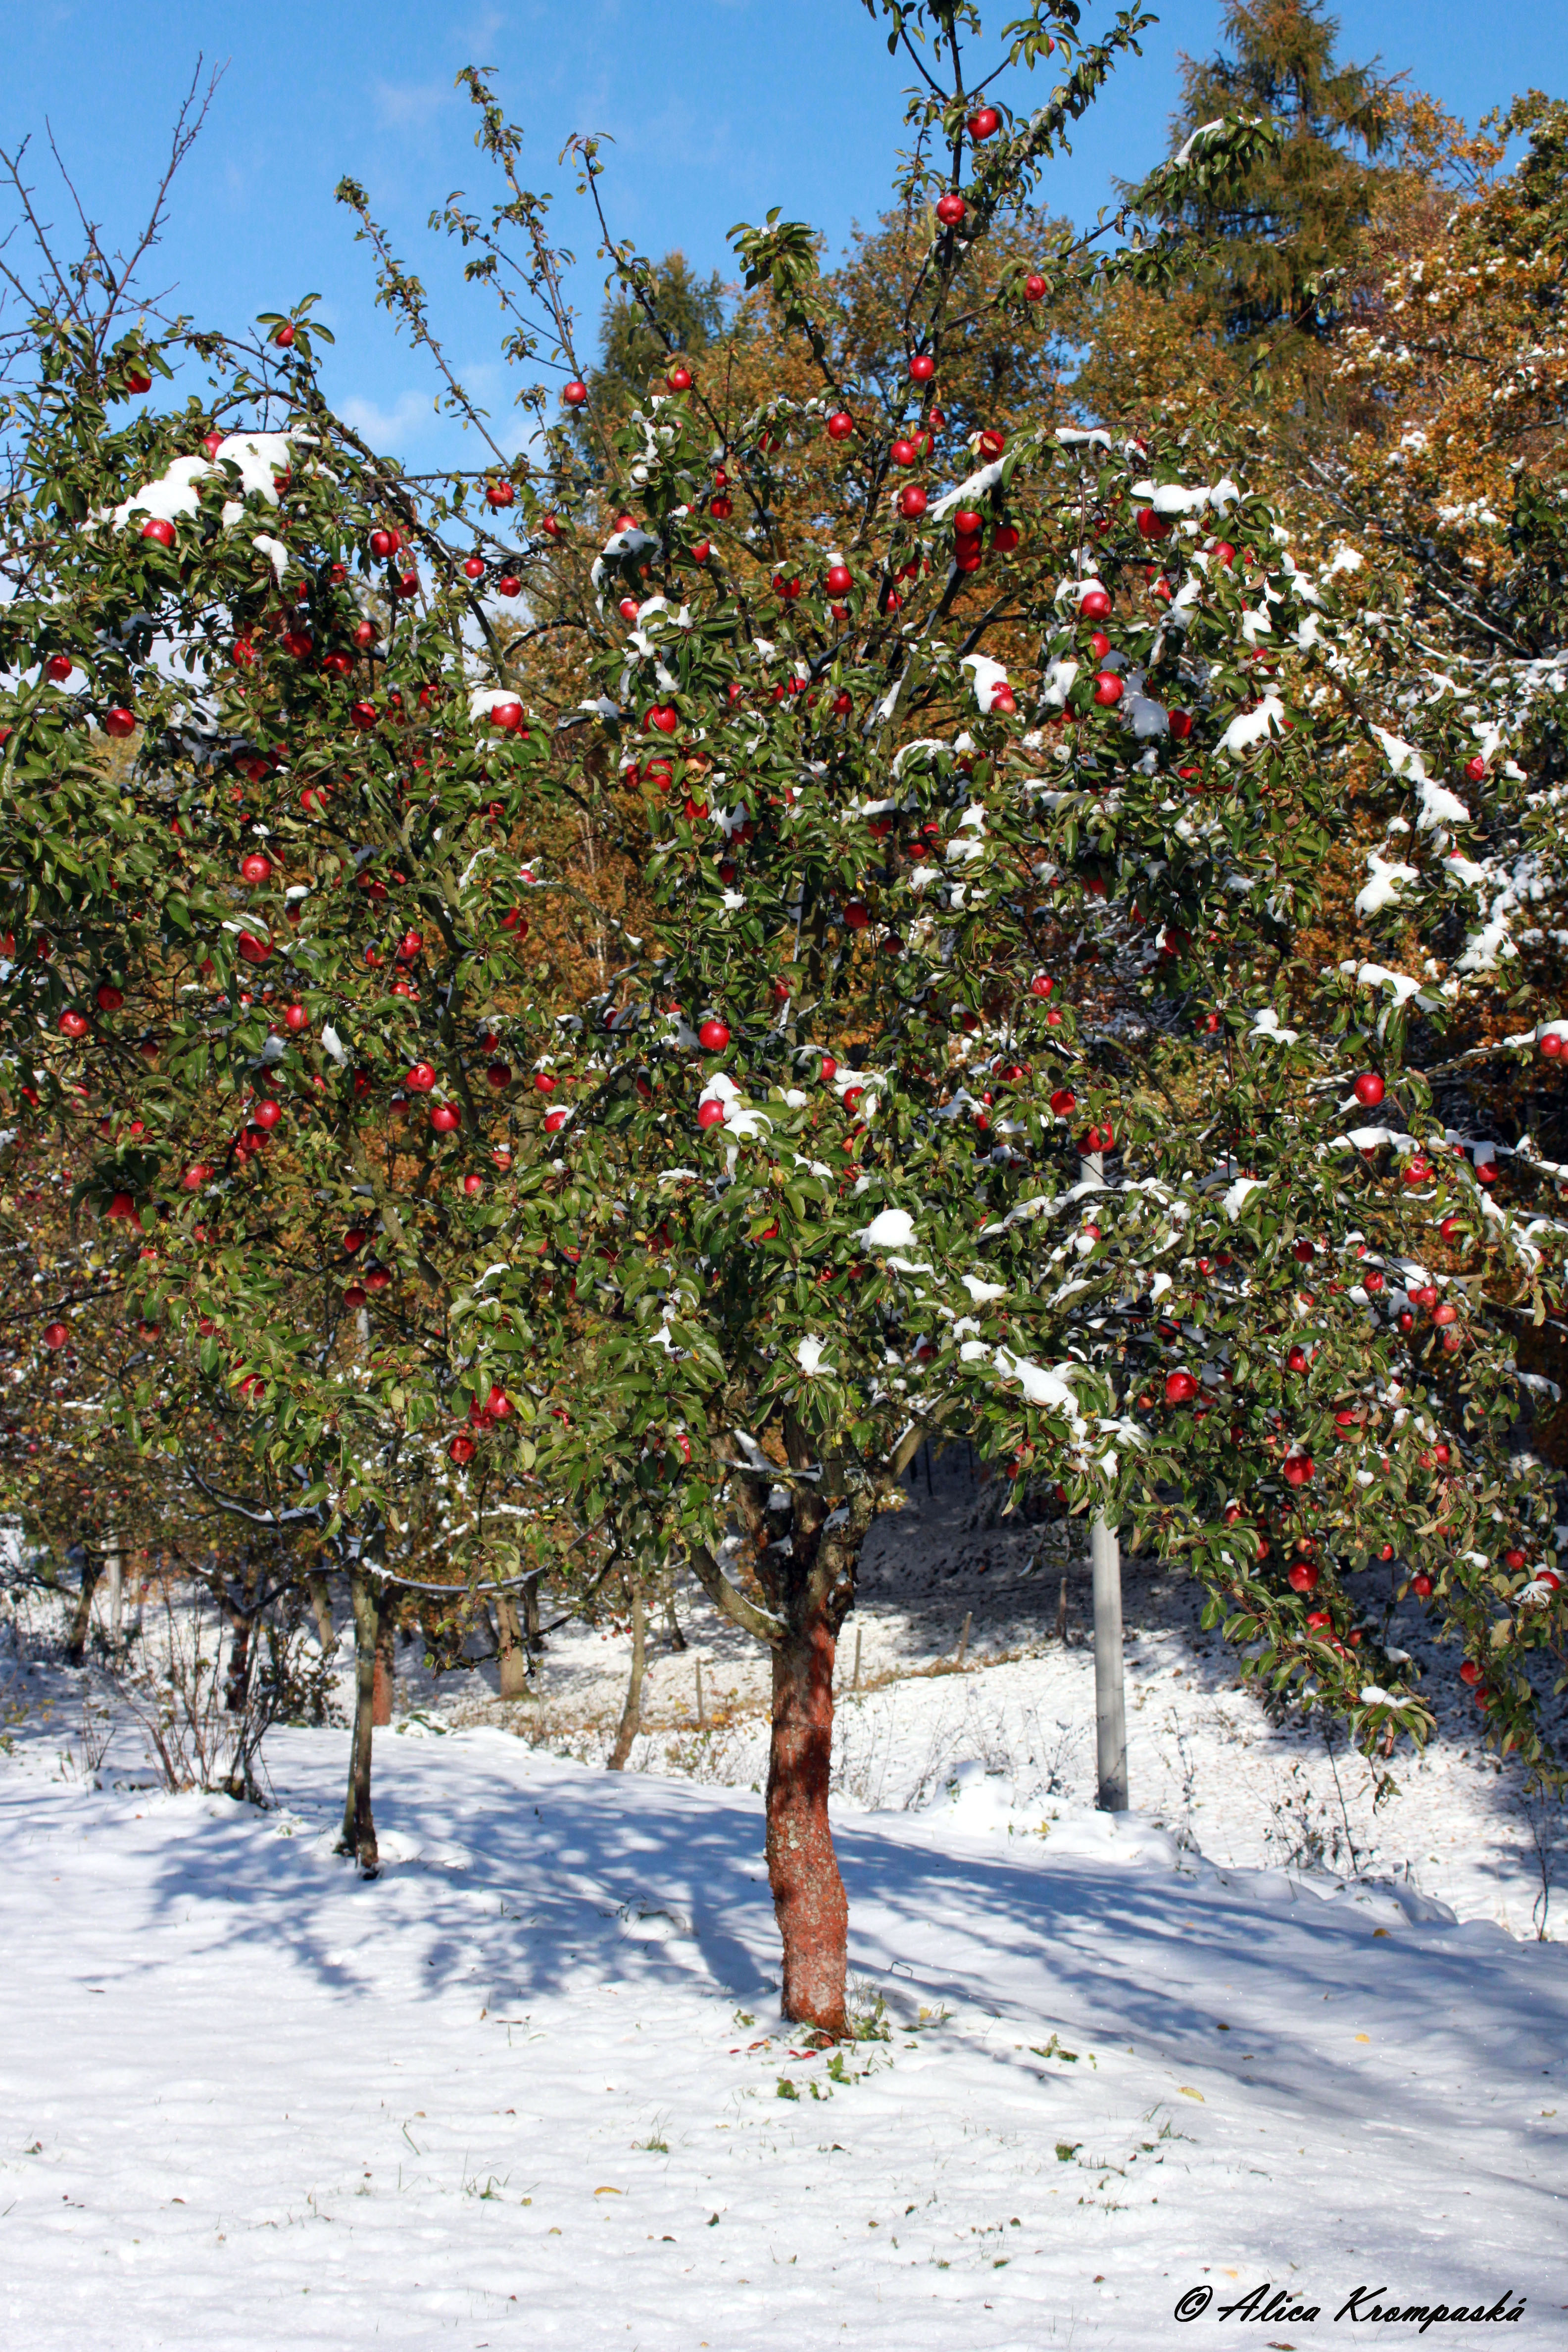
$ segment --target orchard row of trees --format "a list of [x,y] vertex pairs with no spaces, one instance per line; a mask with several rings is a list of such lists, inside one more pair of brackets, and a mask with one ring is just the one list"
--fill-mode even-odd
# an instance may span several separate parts
[[[1259,1688],[1342,1711],[1366,1744],[1428,1735],[1430,1705],[1362,1623],[1342,1580],[1380,1559],[1451,1629],[1487,1737],[1547,1770],[1537,1711],[1563,1654],[1552,1386],[1564,1261],[1557,1108],[1563,574],[1563,109],[1532,98],[1479,137],[1331,54],[1331,26],[1303,0],[1236,6],[1228,60],[1191,69],[1173,154],[1088,237],[1041,209],[1046,168],[1150,20],[1136,5],[1090,44],[1069,1],[1037,0],[995,43],[963,0],[880,0],[890,50],[914,78],[892,211],[831,273],[806,224],[742,229],[732,296],[603,236],[613,292],[596,369],[565,299],[548,200],[524,185],[522,142],[482,75],[465,75],[493,194],[437,215],[501,310],[520,418],[486,415],[451,372],[423,289],[346,182],[385,300],[489,456],[476,469],[411,477],[333,413],[310,303],[263,320],[252,341],[129,310],[124,272],[96,254],[12,285],[0,709],[0,1213],[16,1270],[5,1311],[5,1500],[37,1538],[260,1550],[293,1579],[345,1579],[361,1638],[348,1843],[374,1865],[368,1768],[376,1638],[399,1595],[495,1596],[515,1650],[519,1600],[587,1610],[657,1591],[680,1563],[773,1660],[767,1845],[791,2019],[843,2030],[846,1908],[826,1821],[834,1656],[867,1533],[921,1443],[969,1438],[1005,1479],[1189,1568]],[[604,158],[582,140],[581,193],[599,206]]]

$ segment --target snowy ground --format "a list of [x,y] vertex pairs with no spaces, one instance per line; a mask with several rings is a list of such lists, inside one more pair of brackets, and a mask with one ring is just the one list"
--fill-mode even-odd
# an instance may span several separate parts
[[[1529,1937],[1552,1847],[1446,1705],[1434,1752],[1374,1808],[1364,1764],[1269,1722],[1194,1627],[1187,1596],[1129,1569],[1131,1780],[1141,1819],[1093,1813],[1089,1653],[1051,1638],[1061,1570],[1053,1530],[985,1527],[984,1498],[953,1464],[868,1564],[859,1693],[846,1645],[837,1822],[862,2012],[882,2002],[887,2038],[817,2053],[778,2032],[776,1943],[762,1864],[760,1675],[715,1623],[683,1600],[691,1648],[656,1664],[640,1774],[596,1770],[626,1645],[587,1632],[552,1640],[535,1699],[502,1709],[479,1675],[405,1683],[397,1723],[375,1740],[384,1875],[366,1885],[331,1854],[347,1746],[342,1729],[275,1733],[268,1751],[276,1810],[158,1793],[133,1725],[121,1724],[96,1775],[81,1760],[79,1684],[29,1643],[0,1643],[0,2341],[41,2352],[273,2352],[297,2347],[550,2345],[676,2352],[852,2344],[928,2352],[1203,2343],[1230,2305],[1268,2281],[1317,2320],[1275,2310],[1250,2340],[1304,2348],[1359,2286],[1406,2305],[1527,2305],[1508,2343],[1554,2347],[1568,2340],[1563,2246],[1568,2105],[1568,1955]],[[1068,1631],[1082,1630],[1088,1579],[1071,1570]],[[695,1725],[696,1655],[717,1721]],[[1174,2306],[1207,2288],[1214,2302],[1184,2327]],[[965,1672],[929,1672],[953,1654],[969,1616]]]
[[[652,2352],[850,2343],[916,2352],[1202,2341],[1222,2305],[1268,2280],[1330,2315],[1361,2285],[1451,2307],[1526,2297],[1515,2346],[1563,2342],[1563,2184],[1568,2174],[1568,1970],[1561,1946],[1512,1942],[1492,1923],[1411,1919],[1421,1901],[1361,1888],[1327,1899],[1275,1874],[1215,1873],[1161,1833],[1075,1811],[1045,1840],[967,1833],[941,1814],[863,1815],[842,1825],[857,1971],[888,2000],[893,2031],[835,2061],[781,2038],[756,1797],[644,1776],[619,1783],[483,1730],[378,1739],[385,1874],[364,1885],[329,1855],[342,1738],[293,1731],[276,1742],[279,1811],[53,1781],[24,1741],[0,1773],[5,2001],[0,2015],[0,2336],[38,2352],[102,2341],[117,2351],[545,2343]],[[1189,2338],[1171,2316],[1179,2297],[1208,2285],[1217,2301]],[[1309,2330],[1277,2324],[1268,2341],[1305,2344]]]

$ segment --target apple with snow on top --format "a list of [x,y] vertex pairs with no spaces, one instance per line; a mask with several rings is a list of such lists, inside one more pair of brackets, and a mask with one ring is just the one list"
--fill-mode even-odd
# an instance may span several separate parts
[[723,1104],[716,1098],[710,1098],[700,1104],[697,1114],[697,1122],[700,1129],[706,1130],[722,1122],[725,1117]]

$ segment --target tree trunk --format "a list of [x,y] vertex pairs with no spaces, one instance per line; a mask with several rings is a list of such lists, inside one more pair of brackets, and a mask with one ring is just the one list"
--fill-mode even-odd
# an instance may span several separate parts
[[356,1700],[345,1811],[338,1852],[355,1857],[364,1876],[377,1875],[379,1861],[372,1806],[372,1768],[375,1666],[380,1612],[367,1578],[356,1570],[349,1578],[356,1635]]
[[615,1771],[624,1770],[640,1727],[641,1703],[646,1664],[646,1609],[641,1583],[633,1586],[631,1597],[632,1633],[632,1658],[626,1703],[606,1769]]
[[90,1626],[93,1599],[101,1571],[101,1563],[95,1563],[91,1553],[84,1551],[80,1588],[66,1646],[66,1657],[68,1664],[79,1666],[83,1661]]
[[679,1653],[686,1651],[688,1644],[677,1613],[675,1573],[672,1570],[665,1592],[666,1623],[672,1649]]
[[333,1622],[330,1591],[326,1577],[319,1572],[310,1574],[308,1580],[308,1589],[324,1660],[330,1657],[337,1648],[338,1637]]
[[373,1691],[373,1727],[386,1727],[392,1723],[395,1675],[394,1629],[384,1612],[378,1610],[375,1644]]
[[111,1651],[118,1653],[121,1645],[123,1606],[123,1563],[118,1538],[111,1538],[114,1548],[109,1554],[106,1564],[108,1590],[107,1600],[108,1633]]
[[540,1576],[536,1574],[526,1579],[522,1584],[523,1617],[527,1650],[531,1656],[541,1654],[544,1646],[539,1602],[539,1589]]
[[497,1595],[497,1606],[500,1695],[503,1700],[521,1698],[526,1696],[529,1685],[528,1654],[515,1602],[508,1592]]
[[846,1990],[847,1905],[828,1822],[836,1638],[826,1608],[816,1607],[773,1648],[771,1748],[766,1795],[766,1853],[770,1883],[784,1948],[783,2014],[792,2023],[814,2025],[834,2035],[847,2035]]

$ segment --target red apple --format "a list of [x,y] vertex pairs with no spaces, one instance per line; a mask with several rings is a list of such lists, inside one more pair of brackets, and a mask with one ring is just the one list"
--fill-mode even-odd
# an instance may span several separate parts
[[1102,671],[1095,677],[1093,692],[1095,703],[1102,707],[1112,707],[1121,699],[1124,692],[1123,681],[1118,673]]
[[1080,599],[1079,609],[1081,618],[1098,621],[1108,616],[1111,609],[1111,601],[1108,593],[1099,587],[1086,592]]
[[967,128],[972,139],[977,142],[982,142],[993,135],[998,127],[1001,119],[998,110],[989,104],[978,109],[967,118]]
[[487,715],[491,726],[505,732],[518,730],[521,724],[523,714],[521,703],[507,698],[491,705]]
[[710,1098],[700,1103],[697,1115],[697,1122],[700,1129],[708,1129],[723,1121],[724,1115],[723,1104],[716,1099]]
[[454,1106],[443,1103],[434,1106],[430,1115],[430,1125],[435,1132],[445,1135],[453,1132],[460,1123],[460,1115]]
[[[494,480],[487,484],[485,494],[487,501],[492,509],[508,509],[514,503],[515,492],[513,485],[508,480]],[[548,518],[547,521],[553,522],[553,518]]]
[[1290,1568],[1288,1573],[1288,1580],[1292,1589],[1300,1593],[1311,1592],[1319,1580],[1320,1571],[1316,1566],[1306,1560],[1297,1560]]
[[841,563],[836,563],[829,567],[826,579],[827,592],[836,598],[847,593],[853,583],[852,575],[847,566]]
[[869,910],[863,900],[853,898],[847,902],[844,910],[844,921],[848,928],[857,931],[864,929],[869,922]]
[[1047,289],[1047,280],[1037,273],[1031,273],[1024,282],[1025,298],[1033,303],[1043,299]]
[[563,403],[572,408],[579,408],[586,403],[588,396],[587,385],[580,380],[572,380],[563,387],[562,396]]
[[691,389],[692,378],[689,370],[682,363],[677,363],[669,372],[666,378],[667,387],[672,393],[680,393]]
[[906,485],[900,494],[899,503],[901,513],[907,520],[917,520],[925,512],[928,505],[928,496],[924,488],[917,484]]
[[50,681],[58,683],[69,677],[74,667],[72,657],[62,653],[58,653],[48,657],[45,665],[45,674]]
[[1370,1071],[1360,1074],[1353,1082],[1352,1091],[1357,1101],[1364,1108],[1374,1108],[1384,1101],[1385,1091],[1384,1082],[1380,1075]]
[[42,1336],[45,1346],[56,1351],[65,1347],[68,1339],[68,1328],[64,1323],[54,1321],[46,1326]]
[[260,852],[251,852],[242,859],[240,868],[241,878],[248,885],[258,886],[269,880],[273,869],[269,857]]
[[166,520],[155,518],[147,520],[141,526],[140,536],[144,540],[151,541],[165,548],[173,547],[175,540],[174,525]]
[[58,1024],[61,1034],[72,1040],[79,1040],[89,1033],[89,1024],[86,1016],[77,1010],[68,1010],[60,1016]]
[[296,340],[296,329],[291,323],[286,321],[279,326],[271,339],[275,346],[285,349],[291,348]]
[[962,223],[965,216],[967,209],[964,200],[953,192],[942,196],[936,203],[935,209],[937,218],[945,226],[951,227]]
[[1486,761],[1479,755],[1475,755],[1467,762],[1464,771],[1465,777],[1470,783],[1479,783],[1485,780],[1487,773]]
[[918,383],[925,383],[931,381],[935,373],[935,360],[930,353],[921,352],[914,355],[910,361],[909,371],[910,378]]
[[458,1466],[464,1466],[473,1459],[477,1450],[474,1440],[465,1433],[460,1433],[452,1439],[447,1449],[449,1457]]
[[108,1013],[117,1012],[123,1004],[123,995],[120,989],[111,983],[106,982],[100,984],[95,992],[95,1001],[101,1011]]
[[511,1082],[512,1074],[510,1066],[502,1060],[497,1059],[489,1065],[486,1072],[487,1081],[492,1089],[499,1091],[504,1090]]
[[1304,1454],[1291,1454],[1283,1464],[1283,1474],[1288,1484],[1294,1487],[1300,1487],[1312,1480],[1316,1468],[1310,1456]]
[[1164,1399],[1167,1404],[1179,1404],[1190,1402],[1198,1394],[1198,1381],[1189,1371],[1178,1370],[1167,1375],[1164,1385]]

